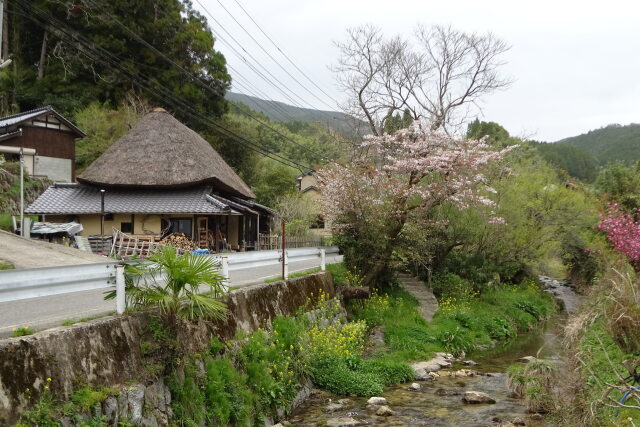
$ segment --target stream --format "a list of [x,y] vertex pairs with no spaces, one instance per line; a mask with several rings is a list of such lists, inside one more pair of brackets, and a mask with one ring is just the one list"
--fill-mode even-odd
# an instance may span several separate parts
[[[290,415],[289,422],[296,426],[345,426],[368,425],[401,426],[477,426],[524,425],[536,427],[551,426],[549,422],[528,414],[522,400],[512,398],[506,384],[506,368],[523,357],[532,356],[563,363],[563,353],[561,333],[568,312],[575,310],[581,298],[575,293],[569,283],[542,276],[540,281],[549,293],[553,294],[566,311],[561,312],[548,321],[537,330],[518,337],[508,344],[476,355],[473,359],[478,365],[473,367],[463,366],[461,362],[454,362],[449,373],[468,368],[482,375],[458,377],[442,375],[434,381],[418,381],[421,387],[418,391],[409,391],[410,383],[388,387],[382,395],[387,401],[387,405],[396,413],[391,416],[376,416],[374,407],[368,408],[367,398],[349,397],[347,402],[341,401],[343,408],[331,413],[327,413],[327,404],[346,398],[322,391],[313,394]],[[462,399],[465,391],[485,392],[495,400],[496,404],[465,404]]]

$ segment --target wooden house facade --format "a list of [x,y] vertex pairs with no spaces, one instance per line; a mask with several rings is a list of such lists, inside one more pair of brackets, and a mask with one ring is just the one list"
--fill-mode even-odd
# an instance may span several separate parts
[[0,153],[8,160],[17,160],[19,156],[19,149],[23,149],[26,172],[32,175],[47,177],[52,181],[61,182],[73,182],[75,178],[75,139],[85,137],[84,133],[70,121],[57,112],[50,105],[10,116],[0,118]]
[[255,195],[242,179],[230,168],[208,142],[162,109],[157,109],[142,118],[129,132],[111,146],[77,178],[78,183],[52,185],[27,209],[26,213],[42,215],[47,221],[56,222],[76,221],[82,224],[84,236],[110,235],[112,230],[141,239],[156,241],[174,232],[183,233],[200,247],[216,251],[254,249],[260,233],[267,233],[272,210],[253,201]]

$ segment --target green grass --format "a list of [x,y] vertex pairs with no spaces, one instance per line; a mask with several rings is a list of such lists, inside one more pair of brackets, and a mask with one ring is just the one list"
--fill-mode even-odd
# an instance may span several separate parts
[[[12,215],[7,213],[0,213],[0,229],[7,231],[13,232],[13,226]],[[38,221],[38,217],[37,216],[33,216],[25,215],[25,218],[31,218],[32,222]],[[19,218],[18,216],[17,221],[19,224]]]
[[332,274],[333,280],[335,285],[342,285],[346,284],[346,279],[347,271],[346,266],[342,263],[337,263],[333,264],[327,264],[326,269]]
[[13,265],[9,263],[4,261],[0,261],[0,271],[3,270],[10,270],[14,269],[14,267]]
[[10,214],[4,213],[0,213],[0,229],[2,229],[8,231],[12,231],[13,225],[12,219],[12,215]]
[[407,361],[429,359],[436,351],[445,351],[457,354],[473,352],[478,346],[492,346],[497,342],[507,342],[517,334],[531,330],[555,311],[555,303],[550,295],[543,293],[533,285],[505,286],[462,301],[443,301],[431,322],[425,321],[419,314],[417,300],[402,289],[394,289],[385,295],[375,296],[361,306],[354,308],[356,318],[365,320],[369,326],[383,325],[385,329],[385,342],[392,351],[391,357]]
[[114,315],[117,312],[113,311],[108,313],[91,316],[77,319],[70,319],[66,320],[61,323],[62,326],[69,326],[73,325],[77,323],[86,322],[100,318]]
[[[584,379],[583,393],[586,395],[582,397],[586,405],[597,402],[602,399],[607,387],[604,383],[622,385],[616,370],[623,378],[629,374],[621,363],[625,360],[637,360],[640,354],[632,354],[626,353],[616,344],[607,328],[603,319],[599,319],[588,327],[578,346],[583,364],[581,371]],[[598,425],[609,426],[616,426],[629,418],[633,419],[634,425],[640,425],[640,410],[622,409],[618,417],[615,417],[615,409],[605,407],[597,404],[588,408],[595,409],[596,421]],[[621,392],[613,391],[611,397],[617,400],[621,397]],[[635,405],[639,402],[627,402]]]
[[[318,267],[314,268],[289,274],[289,279],[300,277],[315,273],[320,272],[320,267]],[[283,276],[278,276],[273,278],[267,279],[266,278],[265,283],[271,283],[283,280]]]
[[35,331],[28,325],[23,327],[17,328],[13,328],[12,333],[12,337],[20,337],[33,334]]

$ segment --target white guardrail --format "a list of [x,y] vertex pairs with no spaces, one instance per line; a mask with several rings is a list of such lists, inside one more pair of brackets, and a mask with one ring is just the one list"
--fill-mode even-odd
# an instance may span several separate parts
[[[118,263],[113,261],[102,263],[64,266],[0,271],[0,302],[6,302],[30,298],[112,287],[117,284],[124,291],[124,284],[121,268],[117,268]],[[230,271],[235,271],[266,266],[277,265],[282,262],[281,251],[277,250],[207,255],[220,259],[222,267],[222,273],[228,280]],[[286,251],[286,263],[318,259],[324,271],[324,255],[338,254],[338,247],[327,247],[325,248],[307,248],[291,249]],[[124,311],[124,292],[117,299],[117,312]]]

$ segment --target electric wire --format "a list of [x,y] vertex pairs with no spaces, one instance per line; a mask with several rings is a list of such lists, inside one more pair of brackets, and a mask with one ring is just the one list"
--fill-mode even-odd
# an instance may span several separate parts
[[[128,33],[137,41],[153,51],[167,62],[182,71],[182,73],[207,91],[212,91],[214,95],[222,97],[224,94],[207,84],[171,59],[148,42],[138,34],[129,28],[115,17],[102,9],[102,13],[106,15],[122,29]],[[332,161],[325,156],[316,151],[305,146],[279,131],[247,111],[233,104],[230,104],[238,111],[271,130],[281,137],[302,149],[325,160]],[[90,0],[86,0],[89,5],[97,9],[96,3]]]
[[[178,106],[181,112],[188,115],[206,125],[215,128],[218,132],[235,140],[253,150],[286,166],[298,169],[312,169],[307,166],[270,151],[257,143],[237,134],[216,122],[202,115],[185,102],[170,93],[166,93],[166,88],[160,85],[153,87],[148,80],[138,78],[121,65],[120,58],[103,48],[87,40],[76,32],[71,32],[55,18],[23,0],[15,0],[17,4],[26,12],[31,20],[46,29],[48,25],[63,33],[69,39],[63,40],[73,47],[78,47],[73,42],[81,44],[83,48],[78,51],[91,60],[102,64],[117,71],[122,74],[137,86],[149,92],[159,99],[164,101],[173,106]],[[41,21],[36,20],[30,11],[35,12]],[[57,37],[61,38],[58,32]]]
[[[215,0],[223,9],[244,32],[244,33],[248,35],[261,50],[282,70],[294,81],[308,93],[319,101],[323,104],[327,106],[331,109],[336,108],[327,103],[310,90],[304,85],[294,76],[286,69],[282,65],[279,61],[274,58],[253,36],[236,18],[224,5],[220,0]],[[197,1],[202,6],[199,0]]]
[[259,30],[274,46],[291,65],[299,72],[312,84],[329,99],[333,101],[336,105],[340,105],[338,101],[326,92],[297,65],[278,45],[263,29],[254,19],[238,0],[233,0],[238,6],[249,18],[253,23]]

